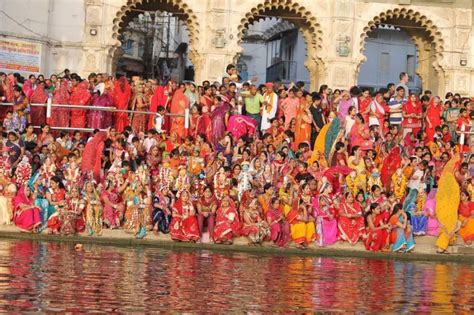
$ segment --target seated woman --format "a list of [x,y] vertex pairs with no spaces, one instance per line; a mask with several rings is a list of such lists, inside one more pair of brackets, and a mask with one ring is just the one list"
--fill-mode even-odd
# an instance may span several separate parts
[[85,194],[84,198],[85,202],[86,226],[89,237],[95,234],[98,236],[102,236],[102,219],[103,209],[99,194],[96,189],[94,181],[88,181],[84,184]]
[[100,196],[100,199],[103,205],[103,216],[104,218],[103,223],[108,227],[112,229],[120,228],[120,224],[124,214],[125,208],[121,197],[112,181],[108,179],[105,182],[105,190],[103,190]]
[[335,217],[336,205],[333,199],[331,194],[333,189],[331,184],[328,182],[324,182],[320,189],[320,195],[314,198],[313,199],[313,209],[315,213],[317,225],[316,226],[319,236],[318,245],[322,246],[326,246],[334,244],[337,240],[338,227],[337,226],[337,221]]
[[380,206],[376,203],[372,203],[369,207],[369,209],[365,216],[365,222],[367,234],[365,241],[365,246],[367,250],[374,251],[389,251],[389,232],[391,229],[390,225],[383,223],[384,217],[381,213]]
[[79,186],[72,186],[70,190],[69,194],[66,198],[66,206],[60,218],[61,224],[61,235],[73,235],[77,233],[83,232],[85,229],[85,223],[84,219],[83,214],[86,204],[81,195]]
[[461,227],[459,231],[460,236],[462,237],[466,245],[470,245],[474,239],[474,203],[469,200],[469,194],[465,191],[461,191],[461,201],[458,209],[459,219],[461,223]]
[[239,218],[239,216],[231,198],[227,195],[222,198],[220,207],[216,210],[216,224],[214,230],[213,236],[216,243],[223,244],[232,244],[234,237],[240,236],[241,228],[241,224]]
[[190,241],[195,242],[200,239],[198,223],[196,216],[196,212],[190,198],[190,193],[185,189],[181,194],[180,198],[176,201],[172,209],[172,215],[173,217],[170,226],[170,235],[172,240],[179,241],[183,241],[187,242]]
[[253,199],[250,203],[248,207],[243,208],[242,213],[242,217],[243,225],[241,234],[249,239],[249,245],[261,245],[264,239],[270,234],[270,230],[268,225],[266,221],[262,219],[259,209],[257,199]]
[[354,197],[351,192],[347,192],[344,196],[344,201],[341,205],[339,212],[338,225],[339,235],[340,239],[348,242],[352,245],[355,245],[362,237],[365,229],[364,224],[364,220],[362,215],[362,211],[359,203],[355,202]]
[[169,234],[169,229],[170,223],[172,219],[172,207],[174,203],[174,196],[166,185],[161,185],[163,186],[157,188],[153,200],[152,225],[151,230],[156,233],[160,232],[164,234]]
[[392,245],[392,251],[397,252],[409,252],[413,250],[415,246],[413,235],[410,225],[408,223],[408,219],[407,215],[403,209],[402,205],[398,203],[394,207],[389,222],[392,228],[391,232],[390,241]]
[[40,209],[34,205],[34,197],[29,187],[27,186],[22,186],[18,192],[16,197],[14,199],[14,212],[13,221],[20,230],[24,232],[37,232],[37,228],[41,225]]
[[423,213],[427,218],[427,224],[426,235],[435,236],[439,236],[440,232],[439,230],[440,228],[440,224],[436,217],[435,208],[436,210],[436,193],[437,189],[431,189],[430,193],[428,194],[427,199],[424,206],[422,211]]
[[54,234],[59,234],[59,230],[61,226],[60,215],[66,205],[65,197],[66,193],[64,186],[60,178],[56,176],[52,176],[49,182],[49,188],[46,193],[47,206],[42,209],[42,221],[46,220],[49,233]]
[[210,242],[213,243],[214,241],[214,231],[215,219],[216,211],[218,206],[218,202],[211,189],[209,186],[206,186],[203,191],[202,196],[197,203],[198,221],[199,229],[201,237],[203,232],[204,222],[207,221],[207,226],[209,234]]
[[280,200],[277,198],[272,198],[270,207],[266,214],[266,218],[271,231],[270,238],[277,246],[283,247],[287,245],[291,238],[290,235],[290,227],[288,223],[285,218],[282,207],[280,205]]

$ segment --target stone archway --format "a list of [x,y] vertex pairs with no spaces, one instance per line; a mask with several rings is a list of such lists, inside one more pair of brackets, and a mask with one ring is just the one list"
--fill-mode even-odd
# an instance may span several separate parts
[[250,9],[240,21],[238,28],[237,42],[239,49],[233,61],[238,60],[242,52],[242,39],[250,24],[270,16],[275,16],[279,17],[283,20],[293,23],[303,35],[306,45],[306,59],[304,64],[310,73],[311,88],[315,89],[319,86],[320,82],[325,82],[327,76],[324,62],[319,55],[323,47],[323,33],[320,25],[310,10],[304,6],[292,0],[265,0],[265,1]]
[[130,19],[133,11],[157,11],[168,12],[178,17],[182,21],[183,21],[189,34],[189,41],[188,45],[190,48],[187,55],[193,64],[195,73],[200,72],[201,62],[195,45],[197,44],[199,33],[199,25],[197,16],[186,2],[186,0],[126,0],[124,4],[115,14],[111,31],[112,43],[112,64],[117,58],[116,54],[120,54],[121,41],[119,40],[121,32]]
[[381,13],[373,18],[364,29],[360,37],[360,59],[359,57],[356,73],[356,77],[358,77],[360,67],[366,59],[364,55],[365,45],[365,41],[369,33],[376,27],[381,24],[389,24],[394,25],[406,31],[413,41],[417,48],[418,66],[415,72],[421,77],[423,89],[430,89],[435,93],[444,92],[445,80],[445,70],[442,65],[444,49],[444,42],[442,33],[434,23],[426,16],[414,10],[405,8],[396,8]]

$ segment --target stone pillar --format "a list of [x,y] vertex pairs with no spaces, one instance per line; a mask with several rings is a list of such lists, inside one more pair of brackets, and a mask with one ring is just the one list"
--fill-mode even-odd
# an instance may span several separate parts
[[359,62],[354,60],[336,59],[326,60],[327,77],[329,81],[325,82],[333,89],[348,89],[353,86],[357,84],[358,70]]

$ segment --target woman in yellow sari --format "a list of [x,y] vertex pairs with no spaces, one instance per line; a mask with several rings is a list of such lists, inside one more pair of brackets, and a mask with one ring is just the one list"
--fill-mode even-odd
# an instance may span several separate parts
[[438,183],[438,190],[436,196],[436,215],[441,225],[440,234],[436,242],[437,249],[437,253],[447,253],[448,246],[455,241],[455,233],[459,230],[458,215],[458,209],[460,202],[460,187],[454,175],[455,164],[460,160],[459,155],[455,155],[445,166]]

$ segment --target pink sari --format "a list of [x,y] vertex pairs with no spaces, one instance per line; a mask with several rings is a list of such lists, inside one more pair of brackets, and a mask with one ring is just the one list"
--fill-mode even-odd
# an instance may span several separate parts
[[[70,109],[62,107],[53,107],[51,112],[50,123],[51,127],[68,127],[70,119]],[[55,104],[70,105],[70,96],[68,90],[68,80],[62,80],[60,85],[55,91],[53,97],[52,103]]]
[[240,236],[241,228],[241,224],[239,219],[239,215],[233,205],[230,205],[225,209],[221,207],[217,210],[216,214],[216,222],[213,233],[214,240],[217,242],[227,241],[231,239],[236,236]]
[[[319,195],[318,197],[313,198],[313,207],[317,221],[316,228],[317,226],[317,234],[321,236],[318,241],[318,245],[323,246],[332,245],[337,241],[338,235],[338,226],[337,221],[335,218],[335,209],[333,208],[331,199],[327,196],[323,195]],[[329,216],[332,215],[332,218]]]
[[257,125],[255,120],[251,118],[244,115],[234,115],[229,118],[227,130],[231,132],[234,138],[234,139],[238,139],[245,135],[250,136],[254,134]]
[[[30,231],[41,224],[40,208],[34,206],[34,201],[32,197],[26,197],[25,190],[26,186],[22,186],[14,199],[14,216],[13,220],[16,226],[26,231]],[[30,207],[21,209],[19,205],[23,206],[27,205]]]
[[286,246],[291,239],[290,228],[290,224],[283,218],[280,222],[276,222],[282,215],[283,213],[281,209],[276,209],[270,208],[266,214],[267,220],[271,222],[270,225],[270,233],[271,231],[270,237],[273,242],[279,246],[282,247]]

